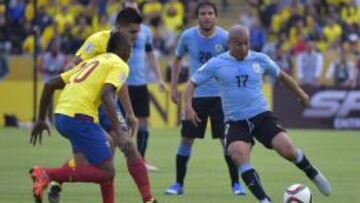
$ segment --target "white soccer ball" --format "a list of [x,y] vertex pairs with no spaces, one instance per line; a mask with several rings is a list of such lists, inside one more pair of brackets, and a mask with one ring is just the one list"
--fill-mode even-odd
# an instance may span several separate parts
[[284,191],[283,199],[283,203],[312,203],[312,194],[310,190],[306,185],[302,184],[295,184],[290,186],[289,186],[285,192]]

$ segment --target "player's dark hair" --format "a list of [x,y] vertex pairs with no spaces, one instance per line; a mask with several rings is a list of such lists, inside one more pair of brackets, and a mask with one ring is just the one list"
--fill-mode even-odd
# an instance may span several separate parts
[[199,14],[200,7],[201,8],[207,6],[212,7],[216,16],[217,16],[217,8],[215,4],[209,1],[203,1],[201,2],[196,6],[195,13],[197,17]]
[[117,14],[116,20],[116,24],[118,25],[122,25],[135,24],[141,24],[143,20],[141,16],[135,9],[131,8],[126,8],[122,10]]
[[127,34],[120,32],[115,32],[111,34],[111,35],[107,45],[107,52],[115,53],[116,54],[125,61],[127,61],[130,55],[131,51],[132,44],[130,38]]

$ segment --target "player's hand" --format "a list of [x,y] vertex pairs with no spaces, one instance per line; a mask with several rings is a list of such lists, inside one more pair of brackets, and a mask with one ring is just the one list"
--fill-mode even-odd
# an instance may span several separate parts
[[172,85],[171,90],[171,99],[173,102],[173,103],[177,104],[179,103],[180,95],[179,91],[178,91],[177,87],[173,87]]
[[303,92],[300,97],[299,99],[300,99],[301,104],[305,107],[311,106],[310,105],[310,99],[308,94],[304,92]]
[[185,120],[191,121],[194,125],[196,127],[198,127],[198,122],[201,122],[201,120],[196,113],[192,107],[191,106],[189,107],[185,107]]
[[37,140],[40,145],[42,142],[42,134],[45,129],[50,137],[50,129],[46,122],[42,120],[37,120],[35,123],[31,132],[29,143],[35,146],[37,142]]
[[126,118],[127,125],[129,126],[130,134],[132,138],[137,132],[139,127],[139,123],[137,118],[136,118],[134,114],[130,115],[127,115]]
[[165,93],[166,87],[165,83],[161,78],[161,81],[160,79],[158,83],[159,87],[159,91],[163,93],[164,91]]

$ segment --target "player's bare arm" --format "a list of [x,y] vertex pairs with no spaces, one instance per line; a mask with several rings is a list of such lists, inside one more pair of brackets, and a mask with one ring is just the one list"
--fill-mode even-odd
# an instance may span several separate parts
[[126,134],[122,133],[120,126],[120,123],[118,119],[115,107],[113,101],[113,99],[115,95],[115,91],[116,91],[114,86],[110,84],[105,84],[102,90],[102,101],[105,108],[105,112],[106,112],[111,123],[111,128],[115,133],[115,135],[111,134],[115,144],[120,147],[120,148],[126,156],[128,155],[131,148],[132,142],[131,137]]
[[137,133],[139,125],[138,120],[135,115],[133,109],[128,91],[128,86],[125,84],[123,84],[123,85],[119,91],[118,93],[118,97],[125,112],[126,118],[125,118],[127,123],[130,128],[131,134],[131,136],[133,136]]
[[50,98],[52,98],[55,90],[59,89],[63,89],[65,86],[65,84],[61,77],[57,77],[57,78],[51,80],[44,85],[44,87],[41,98],[40,103],[39,115],[35,123],[31,132],[31,134],[29,142],[34,146],[35,146],[37,142],[40,144],[42,143],[42,134],[45,129],[48,133],[49,136],[50,134],[50,129],[45,120],[47,112],[48,107],[50,103]]
[[285,83],[299,98],[301,103],[305,106],[309,106],[310,103],[308,94],[297,84],[295,80],[286,73],[283,71],[281,71],[279,77],[279,79]]
[[171,97],[172,101],[176,104],[178,104],[179,100],[179,92],[177,88],[177,83],[179,75],[181,68],[181,58],[176,57],[174,60],[173,65],[171,69]]
[[186,87],[184,94],[185,110],[185,120],[188,120],[191,121],[196,127],[198,122],[202,121],[200,119],[193,108],[192,104],[192,100],[194,93],[195,87],[196,87],[194,83],[192,81],[188,81]]
[[157,60],[153,51],[149,52],[147,52],[147,56],[149,60],[150,66],[153,70],[155,73],[158,80],[159,88],[160,91],[163,92],[165,91],[165,83],[161,74],[160,66],[158,60]]
[[75,66],[83,61],[83,59],[77,56],[75,56],[66,64],[65,69],[65,70],[69,70],[75,67]]

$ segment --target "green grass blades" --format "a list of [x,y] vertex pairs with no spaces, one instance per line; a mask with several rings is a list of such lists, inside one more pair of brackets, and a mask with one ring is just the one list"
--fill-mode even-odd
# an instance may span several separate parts
[[[360,198],[358,194],[360,190],[360,135],[360,131],[329,131],[289,130],[289,133],[299,148],[303,149],[310,161],[324,173],[332,183],[334,193],[329,197],[323,197],[313,184],[292,164],[280,158],[275,152],[267,150],[259,143],[255,145],[252,156],[252,163],[259,173],[265,189],[275,203],[281,203],[282,194],[289,185],[296,183],[303,183],[309,186],[314,195],[314,203],[345,203],[360,202]],[[257,202],[250,193],[245,197],[234,196],[231,192],[229,177],[223,156],[219,141],[210,139],[209,133],[204,140],[197,140],[194,145],[193,153],[188,166],[188,171],[185,182],[185,196],[164,196],[164,190],[175,181],[175,156],[180,137],[178,129],[153,129],[150,133],[150,138],[146,158],[153,164],[160,168],[160,171],[150,173],[153,194],[161,203],[250,203]],[[49,167],[56,167],[61,166],[63,162],[71,157],[71,145],[54,130],[51,137],[44,136],[43,145],[34,147],[28,144],[30,130],[18,129],[0,129],[0,203],[26,203],[33,202],[31,191],[32,183],[27,172],[34,165]],[[126,169],[126,162],[118,149],[116,155],[116,203],[141,203],[141,198]],[[61,203],[96,203],[101,202],[100,194],[98,186],[94,184],[77,183],[64,185],[61,199]]]

